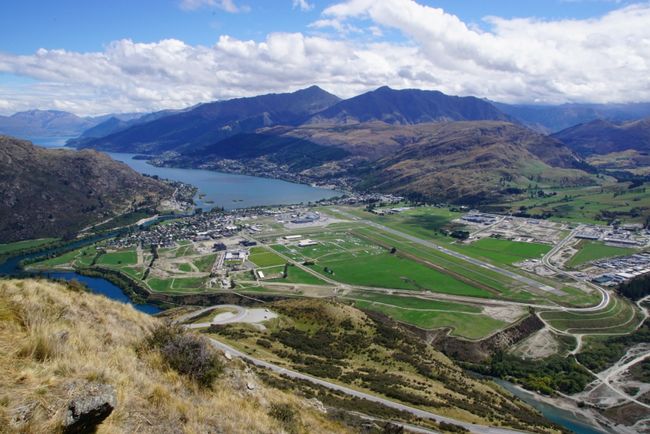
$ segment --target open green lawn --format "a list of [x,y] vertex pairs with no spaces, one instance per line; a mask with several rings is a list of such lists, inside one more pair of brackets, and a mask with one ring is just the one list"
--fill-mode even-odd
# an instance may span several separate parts
[[[295,246],[273,245],[273,249],[300,262],[310,260],[316,263],[310,267],[321,274],[328,276],[343,283],[399,289],[428,290],[436,292],[492,298],[500,292],[510,297],[529,300],[530,294],[513,290],[520,285],[506,277],[473,265],[449,255],[390,234],[385,234],[378,229],[360,227],[352,233],[329,231],[309,234],[309,237],[319,242],[319,245],[300,248]],[[392,246],[397,248],[397,254],[390,254],[387,247]],[[439,268],[426,264],[427,260]],[[417,262],[414,258],[420,258],[423,262]],[[477,282],[476,287],[470,282]]]
[[566,264],[569,267],[577,267],[588,262],[604,258],[634,254],[633,253],[637,250],[629,248],[617,247],[605,245],[604,243],[591,241],[581,241],[579,245],[580,249]]
[[287,278],[282,278],[270,279],[269,282],[280,282],[302,284],[321,285],[325,285],[326,282],[296,266],[290,265],[287,268]]
[[[402,289],[425,290],[454,294],[484,297],[492,296],[489,292],[472,286],[443,273],[410,260],[384,252],[362,256],[344,252],[319,259],[317,264],[309,267],[320,273],[328,275],[332,279],[345,283],[368,286]],[[326,273],[325,268],[329,269],[331,273]]]
[[205,278],[171,278],[167,279],[150,278],[146,282],[153,291],[160,292],[199,292],[205,289]]
[[10,254],[19,251],[28,249],[32,249],[38,247],[51,243],[58,240],[55,238],[44,238],[40,239],[37,239],[20,241],[12,243],[0,244],[0,255]]
[[552,246],[536,243],[518,242],[493,238],[484,238],[469,244],[458,245],[458,250],[469,256],[490,259],[493,263],[510,265],[528,259],[539,258],[550,251]]
[[283,265],[287,262],[285,260],[273,252],[269,251],[262,247],[252,247],[250,253],[249,260],[259,267],[269,267],[274,266]]
[[435,300],[426,299],[413,296],[403,296],[384,294],[373,292],[369,292],[353,291],[342,298],[353,300],[373,302],[374,303],[383,304],[406,309],[420,309],[479,313],[481,312],[481,308],[477,306],[473,305]]
[[129,249],[131,250],[126,250],[108,253],[100,256],[97,262],[98,265],[116,266],[133,265],[137,263],[137,255],[135,249]]
[[396,320],[417,326],[426,329],[444,328],[452,328],[452,335],[464,337],[470,339],[479,339],[497,331],[503,327],[508,326],[506,322],[494,319],[484,315],[471,313],[459,312],[448,312],[437,310],[420,310],[396,307],[369,301],[354,301],[355,307],[377,311],[389,316]]
[[73,250],[75,251],[68,252],[62,255],[42,261],[36,263],[31,266],[41,269],[45,269],[71,264],[75,259],[79,253],[79,250]]
[[201,272],[209,272],[211,271],[217,256],[216,254],[211,254],[203,256],[199,258],[194,260],[193,263]]
[[190,264],[186,263],[182,263],[178,264],[178,269],[183,272],[187,273],[192,272],[193,269],[192,268]]

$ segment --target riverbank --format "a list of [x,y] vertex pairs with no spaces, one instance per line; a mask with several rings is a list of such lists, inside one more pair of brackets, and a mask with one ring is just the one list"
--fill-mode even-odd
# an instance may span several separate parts
[[520,386],[510,382],[498,379],[493,379],[496,383],[503,387],[514,395],[528,403],[537,409],[548,419],[565,427],[570,429],[577,434],[639,434],[628,427],[615,424],[593,409],[578,406],[577,402],[569,397],[560,396],[552,397],[543,395],[527,390]]

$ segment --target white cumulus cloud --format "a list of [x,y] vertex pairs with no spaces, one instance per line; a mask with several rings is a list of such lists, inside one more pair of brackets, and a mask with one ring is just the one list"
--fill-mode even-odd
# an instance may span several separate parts
[[[41,49],[29,56],[0,52],[0,71],[33,80],[19,86],[0,83],[0,112],[7,113],[29,108],[59,108],[82,114],[152,110],[183,107],[206,101],[275,92],[290,91],[316,84],[342,97],[347,97],[384,85],[399,88],[437,89],[450,94],[479,96],[506,102],[617,102],[650,101],[650,25],[650,7],[648,3],[620,8],[603,16],[585,20],[557,20],[486,18],[487,31],[471,26],[444,10],[422,5],[412,0],[348,0],[329,6],[305,33],[270,33],[260,40],[244,40],[226,35],[219,36],[213,46],[190,45],[174,38],[146,44],[126,39],[112,42],[102,51],[82,53],[73,51]],[[214,0],[184,0],[195,4],[209,2],[212,6],[227,2]],[[405,36],[405,40],[397,42],[384,36],[397,32]],[[328,27],[335,32],[321,34]]]

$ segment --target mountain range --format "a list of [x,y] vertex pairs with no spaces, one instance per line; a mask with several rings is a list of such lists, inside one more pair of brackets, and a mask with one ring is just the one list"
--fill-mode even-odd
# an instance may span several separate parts
[[203,104],[193,108],[129,127],[103,137],[87,140],[77,146],[117,152],[134,152],[156,154],[171,150],[176,151],[197,149],[217,142],[240,133],[253,132],[259,128],[277,125],[297,125],[307,120],[310,116],[339,101],[339,98],[313,85],[312,87],[288,94],[271,94],[247,98],[242,98]]
[[171,197],[173,189],[168,185],[137,173],[123,163],[113,160],[105,154],[91,150],[76,151],[63,149],[47,149],[36,146],[30,142],[0,135],[0,243],[44,237],[59,237],[74,233],[84,227],[101,221],[131,209],[155,205],[163,198]]
[[553,137],[561,141],[582,155],[587,156],[594,154],[601,155],[631,150],[644,153],[650,153],[650,117],[638,120],[619,123],[602,120],[596,120],[574,126],[554,134]]
[[9,116],[0,116],[0,134],[24,138],[74,137],[82,134],[87,130],[113,117],[122,121],[126,121],[140,117],[143,114],[129,113],[91,117],[81,117],[69,112],[53,110],[30,110],[28,111],[18,112]]
[[109,133],[102,137],[94,137],[101,126],[87,132],[71,144],[81,147],[108,151],[148,154],[157,165],[200,168],[275,177],[302,182],[337,185],[348,188],[381,191],[461,202],[487,201],[510,194],[533,182],[560,183],[564,185],[583,185],[593,182],[585,167],[584,161],[559,141],[529,129],[488,101],[479,98],[450,96],[439,92],[414,89],[396,90],[385,86],[344,101],[318,87],[313,86],[293,93],[264,95],[203,104],[183,111],[160,114],[151,119],[139,118],[118,131],[110,130],[119,123],[113,119],[106,122]]
[[[273,177],[302,182],[337,185],[346,188],[393,192],[458,202],[488,201],[514,194],[532,183],[572,186],[594,183],[593,170],[583,159],[595,154],[647,147],[648,121],[615,122],[600,119],[605,116],[620,119],[650,112],[650,104],[604,105],[518,106],[495,103],[479,98],[451,96],[435,91],[412,89],[395,90],[385,86],[349,99],[342,99],[316,86],[289,93],[272,94],[207,103],[180,110],[167,110],[138,116],[106,117],[69,142],[69,146],[107,151],[145,154],[157,165],[200,168]],[[548,136],[542,133],[584,119],[589,121]]]
[[513,105],[493,102],[494,106],[504,113],[530,128],[546,134],[558,132],[581,123],[586,123],[596,120],[606,120],[617,123],[635,120],[650,116],[650,103],[606,104],[573,104],[551,105]]

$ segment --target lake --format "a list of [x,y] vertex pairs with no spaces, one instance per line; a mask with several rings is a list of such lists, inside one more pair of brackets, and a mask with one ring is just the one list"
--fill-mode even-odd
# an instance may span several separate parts
[[[162,178],[178,181],[193,185],[198,188],[199,192],[195,198],[196,206],[208,210],[215,207],[222,207],[227,210],[270,205],[286,205],[313,202],[341,195],[340,191],[321,188],[269,178],[233,174],[197,169],[189,169],[169,168],[152,166],[144,160],[133,160],[135,154],[106,152],[114,159],[125,163],[138,172],[149,175],[156,175]],[[28,137],[24,138],[42,147],[53,148],[64,146],[69,137],[52,137],[46,138]]]
[[[119,153],[107,153],[114,159],[125,163],[138,172],[150,175],[157,175],[162,178],[170,179],[194,185],[200,190],[195,199],[198,207],[205,209],[210,209],[214,207],[222,207],[228,210],[238,208],[243,208],[268,205],[283,205],[313,202],[341,195],[339,191],[309,186],[275,179],[224,173],[206,170],[169,168],[152,166],[144,160],[133,160],[135,154]],[[198,195],[205,195],[202,199]]]

